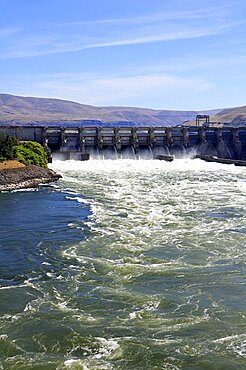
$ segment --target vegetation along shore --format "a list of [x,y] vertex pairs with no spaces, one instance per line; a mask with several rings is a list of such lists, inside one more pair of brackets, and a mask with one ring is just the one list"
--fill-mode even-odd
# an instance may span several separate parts
[[48,162],[46,150],[39,144],[35,142],[21,142],[9,136],[0,136],[0,192],[5,191],[11,191],[20,189],[33,188],[37,187],[41,184],[45,184],[57,181],[61,178],[61,176],[48,168]]

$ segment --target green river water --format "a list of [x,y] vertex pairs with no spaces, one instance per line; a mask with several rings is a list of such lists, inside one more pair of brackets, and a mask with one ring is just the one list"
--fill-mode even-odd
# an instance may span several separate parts
[[246,217],[246,168],[203,162],[199,160],[181,159],[168,163],[162,161],[125,159],[121,160],[91,160],[87,162],[57,161],[50,166],[64,176],[57,188],[0,195],[0,245],[1,249],[0,294],[0,369],[80,369],[87,370],[106,369],[159,370],[246,369],[246,301],[245,297]]

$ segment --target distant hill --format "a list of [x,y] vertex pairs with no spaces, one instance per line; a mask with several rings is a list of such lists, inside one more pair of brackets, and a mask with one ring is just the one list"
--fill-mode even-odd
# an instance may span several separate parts
[[197,114],[214,114],[221,110],[203,111],[185,111],[163,110],[158,110],[130,107],[97,107],[64,100],[45,98],[24,97],[5,94],[0,94],[0,123],[21,124],[29,123],[34,124],[87,124],[101,124],[106,123],[111,125],[116,124],[133,124],[143,126],[171,126],[180,124],[185,121],[194,120]]
[[234,125],[246,125],[246,106],[241,106],[243,107],[232,108],[221,110],[219,113],[212,117],[212,121],[213,120],[217,122],[223,122],[230,123]]

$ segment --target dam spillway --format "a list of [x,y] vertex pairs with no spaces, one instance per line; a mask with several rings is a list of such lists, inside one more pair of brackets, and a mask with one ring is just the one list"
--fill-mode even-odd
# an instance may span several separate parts
[[45,146],[53,153],[60,153],[64,155],[66,159],[87,159],[87,154],[93,151],[101,153],[108,151],[119,153],[129,150],[136,154],[142,150],[148,150],[154,158],[158,154],[178,154],[187,153],[194,151],[200,155],[212,155],[224,158],[242,160],[246,160],[246,127],[211,127],[197,126],[184,127],[180,126],[176,127],[74,127],[64,127],[52,126],[48,127],[40,126],[6,126],[2,125],[0,128],[0,134],[9,135],[21,140],[26,141],[30,140],[36,141]]

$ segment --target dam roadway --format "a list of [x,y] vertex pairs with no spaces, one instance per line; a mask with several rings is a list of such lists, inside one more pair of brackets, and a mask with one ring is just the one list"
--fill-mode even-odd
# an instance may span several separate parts
[[130,149],[131,152],[137,154],[141,151],[146,150],[150,152],[153,158],[159,154],[170,155],[185,154],[194,151],[199,155],[205,155],[216,156],[220,158],[239,160],[246,160],[246,127],[224,127],[220,128],[216,127],[195,126],[183,127],[184,126],[173,127],[83,127],[33,126],[28,125],[12,126],[0,125],[0,135],[9,135],[24,141],[34,140],[45,146],[53,153],[59,153],[64,155],[65,159],[86,159],[86,155],[94,151],[101,153],[105,151],[111,151],[114,153],[120,153]]

